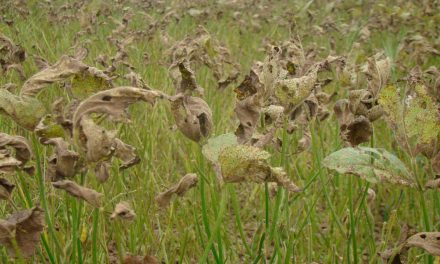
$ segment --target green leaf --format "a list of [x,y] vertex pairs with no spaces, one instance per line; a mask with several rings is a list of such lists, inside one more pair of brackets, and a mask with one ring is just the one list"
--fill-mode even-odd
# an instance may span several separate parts
[[414,177],[400,160],[392,154],[383,149],[379,149],[364,147],[359,147],[357,148],[345,148],[335,152],[326,157],[323,162],[323,165],[328,168],[336,171],[342,174],[352,174],[360,177],[372,183],[382,182],[383,181],[395,184],[415,187]]
[[213,163],[217,162],[218,160],[219,153],[224,149],[229,146],[237,145],[238,144],[236,135],[233,133],[226,133],[228,134],[223,134],[219,136],[209,139],[202,149],[202,152],[205,157]]

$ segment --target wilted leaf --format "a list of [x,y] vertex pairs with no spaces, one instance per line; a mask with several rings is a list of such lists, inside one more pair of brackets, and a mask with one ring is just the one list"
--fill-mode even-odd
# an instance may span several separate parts
[[10,39],[4,35],[0,33],[0,70],[6,73],[7,72],[12,69],[16,71],[19,75],[22,80],[26,79],[23,68],[21,64],[26,58],[26,52],[21,46],[16,44]]
[[115,141],[116,135],[116,131],[108,131],[101,127],[95,124],[90,118],[85,117],[80,120],[80,125],[78,128],[80,146],[85,150],[86,154],[86,160],[91,163],[109,159],[114,152],[116,143]]
[[185,136],[194,141],[198,142],[203,139],[208,137],[211,133],[213,128],[212,113],[210,108],[206,102],[202,99],[197,97],[189,96],[175,96],[171,101],[171,108],[176,124],[179,129]]
[[386,57],[384,59],[380,59],[382,55],[379,53],[374,56],[368,59],[367,67],[364,73],[366,74],[368,81],[368,90],[374,95],[372,96],[376,98],[382,88],[386,85],[389,78],[391,74],[391,63],[390,58]]
[[264,92],[263,85],[260,81],[258,76],[252,69],[249,74],[245,78],[241,84],[234,90],[237,94],[238,101],[237,102],[234,110],[240,122],[240,124],[235,133],[239,139],[240,143],[244,143],[250,140],[257,126],[258,121],[260,116],[261,108],[265,99],[263,94]]
[[140,159],[136,153],[136,148],[123,142],[119,139],[115,137],[115,147],[114,156],[115,156],[122,161],[124,163],[120,165],[120,169],[122,170],[130,167],[140,162]]
[[350,105],[349,101],[345,99],[342,99],[337,101],[334,107],[334,111],[339,123],[340,129],[340,133],[341,137],[344,141],[349,142],[351,146],[356,146],[360,144],[368,141],[373,132],[372,126],[369,120],[366,116],[362,115],[355,116],[350,109]]
[[95,207],[100,207],[101,205],[101,199],[103,195],[92,189],[81,186],[72,181],[68,180],[60,180],[62,181],[57,181],[52,183],[52,185],[56,188],[64,190],[74,197],[82,199],[89,203],[91,205]]
[[7,174],[12,173],[23,163],[12,157],[8,154],[10,153],[0,153],[0,174]]
[[214,78],[218,81],[218,88],[222,89],[227,87],[227,85],[231,83],[238,77],[239,67],[237,63],[235,63],[228,49],[220,44],[217,40],[213,38],[203,26],[199,26],[195,35],[187,37],[170,48],[168,52],[169,59],[173,64],[171,68],[175,67],[177,62],[186,59],[190,62],[198,65],[203,64],[212,70]]
[[15,187],[15,185],[11,183],[6,179],[2,178],[0,178],[0,199],[7,200],[9,200],[12,192]]
[[199,95],[203,95],[203,89],[197,85],[193,71],[189,67],[188,63],[182,62],[178,64],[180,75],[174,76],[177,95],[168,98],[171,104],[171,109],[177,126],[182,133],[191,140],[198,142],[203,139],[209,137],[213,128],[212,113],[208,104],[202,99],[198,97],[192,96],[195,93]]
[[423,249],[429,253],[430,254],[436,256],[440,256],[440,232],[420,232],[408,238],[406,242],[407,246],[412,247],[417,247]]
[[323,160],[323,165],[328,168],[336,171],[342,174],[353,174],[373,183],[377,183],[383,181],[395,184],[414,187],[415,185],[414,179],[412,175],[401,161],[395,156],[383,149],[378,149],[363,147],[359,147],[355,148],[345,148],[332,153]]
[[54,156],[49,160],[49,164],[48,173],[52,174],[48,178],[52,181],[56,181],[61,180],[66,178],[70,178],[74,177],[77,171],[77,165],[79,158],[79,154],[74,151],[69,150],[69,144],[61,138],[54,138],[44,142],[44,144],[52,145],[55,147]]
[[202,87],[201,87],[197,84],[193,70],[191,69],[188,61],[184,61],[177,64],[180,74],[175,76],[176,88],[176,93],[180,93],[187,94],[191,95],[194,92],[203,95],[204,92]]
[[[89,89],[93,87],[93,91],[108,88],[108,86],[103,86],[111,80],[103,72],[95,68],[89,66],[74,58],[63,55],[57,63],[49,67],[45,68],[41,71],[35,74],[26,81],[22,87],[20,95],[34,97],[49,84],[65,80],[70,77],[77,75],[76,80],[76,87]],[[79,79],[84,81],[85,75],[91,76],[92,80],[100,80],[96,82],[90,81],[82,85],[78,85]]]
[[226,182],[243,182],[250,181],[258,183],[267,182],[275,182],[292,192],[297,192],[301,190],[292,182],[290,180],[283,169],[279,167],[271,167],[269,164],[270,153],[252,146],[242,145],[232,145],[226,147],[221,150],[218,156],[218,162],[220,166],[223,179]]
[[440,178],[435,178],[437,179],[429,180],[427,181],[425,185],[426,188],[431,189],[436,189],[440,188]]
[[146,256],[140,256],[126,255],[124,259],[123,264],[160,264],[156,257],[148,255]]
[[17,96],[4,89],[0,89],[0,113],[8,116],[14,120],[17,124],[29,130],[33,130],[38,124],[41,118],[46,114],[46,110],[43,104],[37,99],[32,97],[24,96],[23,97]]
[[184,176],[180,179],[178,183],[168,189],[167,191],[163,192],[156,196],[156,201],[160,207],[164,207],[168,206],[173,195],[175,194],[179,196],[183,196],[189,189],[194,187],[198,183],[198,179],[197,175],[193,173],[189,173]]
[[120,122],[128,120],[128,114],[126,110],[129,105],[139,101],[142,101],[154,104],[155,100],[165,96],[164,94],[158,91],[141,89],[133,87],[124,86],[122,87],[118,87],[103,91],[97,93],[84,100],[77,108],[74,114],[73,121],[74,127],[77,127],[82,117],[93,113],[106,114],[110,115],[113,121],[118,121]]
[[[45,227],[44,220],[44,211],[38,207],[33,207],[35,208],[17,212],[13,214],[5,220],[0,220],[0,244],[3,244],[7,248],[8,252],[11,257],[21,256],[28,258],[32,256],[39,242],[41,233]],[[15,249],[13,239],[18,247]]]
[[114,211],[111,216],[111,219],[113,219],[117,217],[127,220],[133,220],[136,215],[131,206],[128,202],[119,202],[115,207]]
[[103,161],[96,164],[95,169],[95,175],[98,181],[98,182],[102,183],[106,181],[110,176],[110,172],[111,164],[108,162]]
[[114,121],[129,121],[127,107],[132,104],[138,101],[142,101],[154,103],[156,98],[165,96],[161,92],[131,87],[118,87],[108,90],[99,92],[91,96],[85,100],[77,107],[73,117],[73,121],[74,129],[73,128],[74,137],[79,143],[82,148],[86,153],[86,158],[88,162],[97,162],[108,159],[114,154],[125,163],[121,166],[122,169],[128,167],[137,163],[138,159],[134,152],[134,148],[124,143],[116,138],[116,132],[112,131],[108,131],[95,123],[89,116],[91,113],[106,114]]
[[0,133],[0,149],[5,149],[8,147],[14,148],[15,152],[15,158],[20,161],[21,161],[23,165],[30,160],[32,156],[32,152],[30,147],[27,141],[24,137],[18,136],[12,136],[5,133]]

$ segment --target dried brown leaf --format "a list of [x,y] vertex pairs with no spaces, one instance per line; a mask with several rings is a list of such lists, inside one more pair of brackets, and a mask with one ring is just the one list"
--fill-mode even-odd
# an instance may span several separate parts
[[190,96],[184,96],[178,95],[171,98],[171,108],[176,124],[179,129],[185,136],[194,141],[198,142],[205,138],[209,137],[213,129],[212,113],[210,108],[208,104],[202,99],[198,97]]
[[74,182],[69,180],[60,180],[62,181],[53,182],[52,185],[56,188],[64,190],[71,195],[77,198],[82,199],[89,203],[91,205],[95,207],[100,207],[101,205],[101,199],[103,195],[92,189],[81,186]]
[[105,162],[100,162],[96,164],[95,169],[95,175],[98,181],[98,182],[102,183],[106,181],[110,176],[110,172],[111,164],[108,162],[107,162],[103,161]]
[[[5,220],[0,220],[0,244],[3,244],[7,249],[10,256],[13,257],[21,256],[28,258],[32,256],[39,242],[41,233],[45,227],[44,220],[44,211],[38,207],[33,207],[35,208],[17,212],[13,214]],[[14,247],[14,238],[17,248]]]
[[115,147],[114,156],[115,156],[123,162],[124,163],[120,165],[120,169],[122,170],[130,167],[140,162],[140,159],[136,153],[136,148],[123,142],[119,139],[115,137]]
[[147,102],[153,104],[157,98],[165,97],[165,95],[159,91],[149,90],[126,86],[122,86],[99,92],[86,99],[77,107],[73,117],[73,121],[74,127],[77,127],[82,117],[93,113],[106,114],[110,116],[112,120],[121,122],[128,120],[128,114],[126,110],[129,105],[139,101]]
[[417,247],[425,250],[426,251],[430,254],[436,256],[440,256],[440,232],[420,232],[408,238],[407,242],[406,240],[406,245],[409,247]]
[[122,219],[129,220],[133,220],[136,215],[131,206],[128,202],[119,202],[115,207],[114,211],[111,216],[111,219],[118,217]]
[[159,260],[156,257],[148,255],[146,256],[140,256],[127,255],[124,259],[123,264],[160,264]]
[[56,181],[61,180],[66,178],[70,178],[74,177],[78,170],[77,166],[79,158],[79,154],[74,151],[69,150],[69,144],[64,139],[60,138],[54,138],[44,142],[44,144],[52,145],[55,147],[54,156],[49,160],[49,166],[53,168],[47,169],[50,174],[48,178],[52,181]]
[[6,179],[2,178],[0,178],[0,199],[7,200],[9,200],[12,192],[15,187],[15,185],[11,183]]
[[0,133],[0,150],[9,147],[13,148],[15,151],[15,158],[20,161],[23,165],[27,163],[32,157],[32,151],[29,144],[25,138],[20,136],[12,136],[5,133]]
[[[34,97],[43,89],[49,84],[65,80],[70,77],[78,75],[86,75],[98,78],[104,82],[110,82],[110,78],[101,71],[96,68],[87,65],[78,60],[68,56],[64,55],[60,59],[57,63],[44,69],[30,77],[23,85],[20,95]],[[97,87],[92,87],[95,89]]]
[[182,177],[177,184],[176,184],[167,190],[168,191],[163,192],[156,196],[156,201],[160,207],[166,207],[168,206],[173,195],[175,194],[179,196],[183,196],[189,189],[194,187],[198,183],[198,179],[197,175],[193,173],[189,173]]

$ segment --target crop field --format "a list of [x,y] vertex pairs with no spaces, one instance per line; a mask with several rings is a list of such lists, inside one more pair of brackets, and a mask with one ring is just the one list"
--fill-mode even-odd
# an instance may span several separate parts
[[0,0],[0,263],[375,263],[440,263],[440,14],[440,2],[435,0],[336,0],[284,1],[266,0]]

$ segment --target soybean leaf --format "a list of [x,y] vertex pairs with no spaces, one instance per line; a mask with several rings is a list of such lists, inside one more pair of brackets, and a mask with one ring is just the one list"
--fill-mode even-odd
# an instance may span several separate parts
[[336,171],[342,174],[352,174],[360,177],[372,183],[384,181],[394,184],[409,186],[414,187],[415,185],[414,178],[402,162],[392,154],[383,149],[379,149],[364,147],[359,147],[357,148],[345,148],[335,152],[326,157],[323,161],[323,165],[328,168]]

